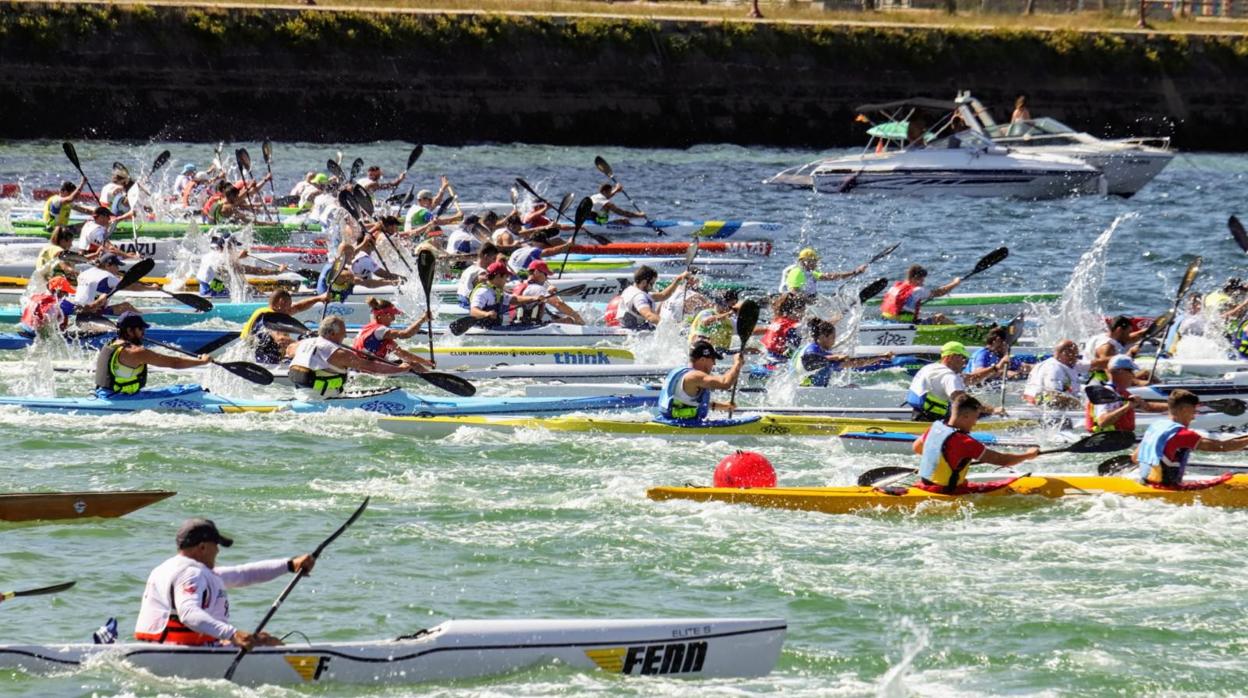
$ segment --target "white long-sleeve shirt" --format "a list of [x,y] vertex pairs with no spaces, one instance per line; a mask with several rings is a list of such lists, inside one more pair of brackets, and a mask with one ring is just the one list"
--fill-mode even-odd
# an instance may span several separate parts
[[222,640],[231,638],[238,628],[229,623],[229,604],[226,589],[246,586],[272,580],[288,572],[288,559],[274,559],[234,566],[211,568],[184,555],[175,555],[154,569],[148,577],[135,630],[138,639],[150,639],[163,633],[172,612],[176,613],[183,625],[196,632]]

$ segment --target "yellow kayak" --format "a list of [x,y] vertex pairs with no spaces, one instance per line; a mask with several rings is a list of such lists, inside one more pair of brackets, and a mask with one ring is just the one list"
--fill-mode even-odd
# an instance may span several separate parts
[[[834,437],[844,432],[876,429],[920,433],[928,429],[929,423],[890,420],[777,415],[762,414],[727,420],[709,420],[696,425],[620,418],[594,418],[574,416],[520,419],[481,417],[397,417],[378,420],[381,428],[394,433],[424,438],[443,438],[464,427],[510,432],[515,430],[536,428],[557,432],[592,433],[628,436],[657,436],[672,438]],[[981,423],[981,427],[1000,429],[1024,426],[1025,422],[1003,421]]]
[[[246,275],[246,283],[260,290],[272,290],[279,287],[291,289],[298,289],[301,284],[292,278],[280,278],[276,276],[252,275]],[[29,279],[22,277],[0,276],[0,287],[23,288],[28,285]],[[141,283],[153,284],[165,286],[171,282],[171,277],[144,277],[140,279]],[[198,282],[193,276],[184,281],[185,288],[192,291],[197,288]]]
[[972,504],[978,507],[1021,503],[1038,498],[1057,498],[1111,494],[1157,500],[1182,505],[1201,504],[1209,506],[1232,507],[1248,507],[1248,474],[1208,479],[1209,486],[1198,489],[1164,489],[1143,485],[1130,478],[1087,475],[1032,475],[1018,478],[1006,486],[986,493],[962,495],[937,494],[910,487],[902,487],[894,494],[870,487],[757,488],[745,489],[705,487],[655,487],[647,491],[648,498],[659,501],[680,499],[704,502],[710,501],[838,514],[870,509],[914,509],[923,505],[950,506]]

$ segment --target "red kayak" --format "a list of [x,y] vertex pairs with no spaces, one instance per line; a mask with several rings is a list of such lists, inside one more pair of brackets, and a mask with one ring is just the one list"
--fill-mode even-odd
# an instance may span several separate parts
[[[574,253],[598,255],[682,255],[688,250],[689,242],[648,241],[648,242],[613,243],[605,245],[574,245],[571,250]],[[772,249],[772,241],[705,241],[699,243],[699,251],[707,253],[729,253],[762,256],[770,256]]]
[[[22,193],[21,185],[16,183],[0,183],[0,198],[13,198],[20,197]],[[41,188],[37,188],[33,190],[33,199],[37,201],[43,201],[55,194],[59,193],[58,190]],[[75,200],[86,202],[92,202],[96,201],[95,195],[85,191],[79,193]]]

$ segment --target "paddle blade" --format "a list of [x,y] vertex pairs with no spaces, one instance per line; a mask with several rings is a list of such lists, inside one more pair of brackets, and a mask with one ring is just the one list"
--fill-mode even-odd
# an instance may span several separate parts
[[592,214],[593,208],[593,200],[589,197],[584,197],[577,206],[575,213],[574,222],[575,230],[579,231]]
[[358,157],[351,163],[350,174],[350,178],[353,182],[357,179],[364,165],[364,160]]
[[1178,290],[1177,297],[1180,301],[1191,287],[1199,273],[1203,258],[1198,257],[1190,263],[1185,273]]
[[345,174],[338,162],[333,159],[327,159],[327,169],[331,175],[338,178],[340,182],[346,179]]
[[876,255],[869,260],[868,264],[874,263],[883,259],[889,256],[897,249],[898,249],[901,243],[900,242],[892,245]]
[[1085,394],[1088,400],[1094,405],[1102,405],[1109,404],[1120,401],[1123,399],[1113,390],[1103,385],[1090,384],[1085,387]]
[[858,294],[859,302],[862,303],[877,295],[885,289],[888,285],[888,279],[882,277],[863,288]]
[[0,593],[0,600],[18,597],[44,595],[56,593],[67,590],[75,585],[77,581],[71,581],[45,587],[27,590]]
[[1168,310],[1155,318],[1149,328],[1148,332],[1141,338],[1140,343],[1143,344],[1153,339],[1166,330],[1174,319],[1174,312]]
[[979,273],[988,269],[999,263],[1008,257],[1009,251],[1007,247],[1001,247],[989,253],[980,259],[971,273]]
[[441,217],[453,202],[457,198],[453,195],[443,199],[435,213],[434,217],[435,219]]
[[253,383],[260,385],[269,385],[273,383],[274,377],[272,373],[263,367],[249,362],[213,362],[213,363],[229,372]]
[[112,320],[103,316],[91,314],[83,314],[75,316],[75,326],[80,332],[93,333],[108,333],[115,332],[117,328],[116,323]]
[[1097,468],[1098,475],[1105,476],[1113,476],[1128,470],[1136,465],[1133,461],[1130,455],[1123,454],[1109,459],[1099,464]]
[[272,157],[272,143],[267,139],[262,142],[262,156],[266,164],[271,163]]
[[436,258],[433,252],[427,249],[421,249],[417,256],[417,264],[418,274],[421,286],[427,298],[431,302],[430,296],[431,288],[433,284],[436,266]]
[[753,333],[758,321],[760,309],[757,303],[754,300],[748,299],[742,302],[738,314],[736,323],[737,327],[737,333],[743,349],[748,342]]
[[612,244],[612,239],[604,235],[588,231],[585,233],[590,236],[595,242],[601,245],[608,245]]
[[1129,431],[1108,431],[1095,433],[1058,451],[1074,453],[1105,453],[1124,450],[1133,447],[1136,443],[1134,433]]
[[449,329],[452,334],[456,336],[460,336],[480,322],[480,319],[470,315],[455,319],[449,325]]
[[1229,416],[1242,416],[1248,408],[1248,403],[1241,399],[1235,398],[1222,399],[1209,401],[1202,401],[1200,405],[1213,411],[1220,412]]
[[1007,327],[1007,346],[1012,348],[1018,342],[1022,335],[1024,329],[1025,319],[1025,313],[1021,313],[1011,321]]
[[63,142],[62,146],[63,150],[67,157],[75,167],[77,169],[81,172],[81,164],[73,144],[69,142]]
[[357,184],[352,190],[358,209],[368,216],[372,217],[375,211],[374,203],[371,196],[365,188]]
[[169,296],[181,303],[196,310],[198,312],[208,312],[212,310],[214,306],[211,301],[196,294],[190,293],[171,293],[167,292]]
[[1235,215],[1231,215],[1228,220],[1228,228],[1233,238],[1243,251],[1248,253],[1248,231]]
[[881,466],[864,472],[857,478],[857,485],[864,487],[871,487],[881,480],[907,475],[916,474],[918,469],[896,466]]
[[692,263],[697,255],[699,250],[699,246],[697,242],[692,242],[687,248],[684,260],[687,269]]
[[[545,201],[523,178],[516,178],[515,182],[533,196],[537,201]],[[515,199],[513,199],[513,204],[515,203]]]
[[424,149],[423,144],[417,144],[412,150],[407,160],[406,170],[410,170],[417,160],[422,156]]
[[339,193],[339,204],[347,211],[350,216],[358,221],[360,217],[360,212],[355,198],[353,194],[350,190],[344,190]]
[[259,320],[266,329],[287,334],[298,335],[308,334],[311,330],[302,322],[296,318],[287,314],[275,312],[268,312],[263,314]]
[[90,259],[79,253],[71,251],[66,251],[59,254],[58,257],[60,260],[70,264],[87,264],[92,263]]
[[454,395],[462,397],[472,397],[476,392],[475,386],[464,378],[446,373],[431,371],[415,374],[430,384]]
[[600,156],[595,156],[594,163],[595,167],[603,174],[609,178],[613,178],[613,171],[608,162]]
[[244,175],[244,173],[249,173],[251,169],[250,164],[251,166],[250,156],[245,148],[240,148],[235,151],[236,161],[240,171],[240,175]]
[[123,275],[114,291],[119,291],[138,282],[143,278],[149,275],[154,268],[156,263],[154,259],[150,258],[145,258],[131,266]]
[[569,191],[561,200],[557,208],[558,215],[562,216],[568,210],[575,198],[573,193]]
[[167,164],[171,157],[171,151],[166,150],[158,154],[151,167],[151,173],[154,173],[162,168]]

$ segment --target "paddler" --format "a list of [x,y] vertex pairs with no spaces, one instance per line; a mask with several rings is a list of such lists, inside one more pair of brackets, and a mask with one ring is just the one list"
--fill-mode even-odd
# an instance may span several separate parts
[[1135,383],[1135,373],[1141,369],[1130,356],[1118,355],[1110,358],[1107,369],[1111,382],[1109,386],[1122,400],[1106,404],[1093,404],[1089,402],[1085,410],[1085,428],[1092,432],[1111,431],[1134,432],[1136,424],[1136,412],[1167,412],[1167,403],[1160,401],[1147,401],[1133,395],[1129,390]]
[[950,282],[933,290],[924,286],[929,272],[921,265],[915,264],[907,269],[906,280],[895,282],[884,295],[881,305],[881,315],[884,319],[903,323],[949,324],[949,319],[941,313],[925,319],[920,317],[921,304],[930,299],[944,296],[956,289],[961,282],[961,277],[956,277]]
[[691,274],[686,271],[676,276],[668,286],[661,291],[653,291],[659,277],[658,271],[643,264],[634,273],[634,282],[620,294],[616,310],[616,317],[620,326],[626,329],[639,331],[652,330],[660,323],[660,317],[654,305],[666,301]]
[[1033,447],[1022,453],[1008,454],[989,449],[970,435],[982,414],[989,409],[968,393],[960,393],[951,401],[948,422],[934,421],[927,431],[914,442],[913,451],[920,456],[919,481],[914,486],[925,491],[947,494],[967,494],[998,489],[1002,483],[968,483],[967,478],[969,466],[976,462],[1003,467],[1012,467],[1037,457],[1040,453],[1039,447]]
[[534,239],[521,241],[521,246],[517,247],[508,257],[507,264],[512,273],[522,277],[526,276],[528,268],[532,262],[555,257],[569,250],[571,246],[570,242],[554,245],[549,240]]
[[628,223],[629,219],[646,217],[643,211],[633,211],[619,207],[611,199],[623,190],[623,184],[615,184],[605,183],[600,186],[598,193],[591,196],[592,208],[591,221],[603,225],[609,223],[611,214],[618,216],[616,222]]
[[447,238],[445,248],[447,253],[453,255],[470,255],[479,250],[482,245],[489,243],[488,235],[480,224],[478,216],[474,214],[466,217],[461,224],[453,230]]
[[[1063,339],[1055,345],[1053,356],[1038,363],[1032,368],[1023,393],[1023,400],[1029,404],[1058,409],[1078,409],[1082,403],[1082,387],[1093,366],[1090,362],[1081,361],[1079,347],[1073,340]],[[1096,367],[1102,369],[1108,365],[1109,358],[1097,359]]]
[[1191,451],[1226,452],[1248,449],[1248,435],[1225,440],[1205,438],[1189,427],[1195,416],[1201,399],[1195,394],[1183,389],[1176,389],[1168,397],[1167,403],[1168,419],[1161,419],[1149,426],[1131,458],[1140,466],[1137,476],[1139,483],[1172,487],[1182,485],[1185,470]]
[[372,256],[375,245],[375,236],[366,234],[359,243],[354,244],[344,241],[339,249],[338,258],[351,260],[349,264],[344,264],[335,277],[329,278],[333,271],[334,261],[330,261],[323,267],[317,283],[317,293],[329,293],[331,302],[345,302],[352,294],[357,286],[376,288],[393,285],[402,281],[401,277],[383,270]]
[[37,285],[45,284],[55,277],[65,277],[72,281],[77,278],[77,270],[75,265],[63,260],[64,255],[71,250],[74,239],[73,231],[64,227],[56,226],[49,237],[49,243],[42,248],[37,257],[32,275],[31,282]]
[[328,315],[319,325],[317,335],[299,341],[295,346],[288,375],[291,382],[295,385],[323,397],[332,397],[342,394],[350,370],[380,375],[395,375],[424,369],[405,362],[392,364],[360,355],[343,347],[342,343],[346,337],[346,323],[340,316]]
[[968,377],[978,380],[985,380],[990,377],[1003,375],[1007,378],[1019,378],[1027,373],[1026,367],[1020,370],[1014,371],[1009,371],[1010,361],[1004,357],[1008,349],[1008,327],[997,326],[989,330],[985,337],[985,345],[973,352],[964,370]]
[[[967,387],[984,381],[991,373],[975,378],[962,374],[970,355],[961,342],[951,341],[941,346],[940,360],[922,367],[915,375],[910,384],[905,403],[912,407],[912,421],[938,421],[947,417],[950,404],[960,395],[966,394]],[[983,406],[984,414],[996,414],[1001,410],[990,406]]]
[[890,361],[895,357],[891,351],[881,355],[856,358],[846,354],[833,353],[836,343],[836,323],[813,317],[809,321],[809,331],[813,340],[804,347],[798,356],[798,361],[795,365],[804,375],[799,383],[803,386],[827,387],[834,372],[870,366],[881,361]]
[[219,568],[216,563],[221,546],[231,547],[234,540],[221,534],[212,520],[192,518],[182,524],[175,538],[179,553],[154,568],[147,580],[135,629],[135,639],[145,642],[197,646],[228,644],[244,648],[282,645],[281,640],[265,632],[251,633],[236,627],[229,622],[230,608],[227,589],[267,582],[283,575],[302,571],[304,575],[311,574],[316,560],[311,554]]
[[711,343],[717,351],[723,352],[730,348],[736,329],[734,319],[739,309],[738,294],[735,289],[728,289],[711,295],[713,306],[701,309],[693,317],[689,331],[689,342],[691,346],[702,340]]
[[[538,297],[542,300],[524,305],[514,306],[514,322],[520,324],[543,324],[549,322],[564,324],[585,325],[585,319],[556,294],[559,290],[550,280],[551,270],[543,259],[535,259],[527,266],[527,279],[516,286],[513,290],[514,295],[524,297]],[[557,314],[548,312],[547,306],[552,307]]]
[[[96,300],[106,295],[120,283],[121,259],[116,254],[104,253],[97,261],[96,266],[87,269],[79,274],[74,303],[81,307],[93,306]],[[129,302],[118,302],[97,310],[103,315],[118,315],[128,312],[139,313]],[[136,282],[130,286],[128,290],[160,291],[161,287],[155,284]]]
[[434,213],[450,185],[449,180],[443,175],[436,194],[428,189],[421,189],[416,195],[416,205],[410,209],[405,219],[404,234],[424,235],[432,225],[448,225],[459,220],[458,204],[455,204],[458,213],[454,216],[445,216],[435,220]]
[[457,282],[457,299],[461,307],[467,310],[470,306],[470,297],[473,291],[477,286],[481,276],[487,268],[499,260],[500,254],[496,246],[490,242],[485,242],[478,251],[476,262],[462,271]]
[[43,210],[43,219],[45,230],[50,232],[55,226],[68,227],[78,227],[70,225],[70,215],[74,210],[91,216],[93,209],[75,202],[87,180],[84,175],[76,186],[71,182],[63,182],[59,189],[59,193],[51,195],[46,199]]
[[477,284],[470,297],[469,308],[470,315],[483,321],[482,325],[493,326],[499,324],[509,313],[510,307],[514,304],[524,302],[529,303],[538,301],[540,297],[509,294],[504,289],[511,275],[505,263],[500,261],[492,264],[486,269],[484,281]]
[[120,210],[118,205],[122,202],[130,185],[130,180],[127,174],[119,172],[114,172],[109,182],[100,189],[98,202],[100,206],[113,210]]
[[388,182],[382,182],[382,170],[380,166],[372,165],[367,168],[366,176],[357,180],[357,184],[362,187],[371,194],[384,190],[392,190],[399,186],[406,179],[407,171],[401,173],[395,180]]
[[287,354],[287,348],[293,345],[296,340],[287,334],[270,330],[264,325],[264,315],[271,313],[277,313],[294,316],[309,310],[319,303],[328,301],[328,294],[321,294],[301,299],[297,302],[293,301],[290,291],[284,289],[276,289],[270,294],[267,307],[256,309],[244,325],[239,338],[245,341],[252,337],[254,356],[258,363],[275,365],[280,363]]
[[435,363],[404,349],[397,344],[397,340],[410,338],[419,332],[431,318],[427,313],[403,329],[394,329],[390,326],[401,312],[399,308],[387,300],[371,297],[367,300],[372,320],[360,330],[353,344],[356,351],[366,351],[382,358],[387,358],[393,353],[401,360],[410,364],[418,371],[423,372],[436,367]]
[[767,359],[768,363],[785,363],[803,344],[801,325],[809,300],[806,295],[793,293],[783,293],[772,300],[772,320],[768,325],[760,342],[768,353]]
[[730,390],[737,381],[744,364],[744,353],[737,353],[729,370],[723,374],[712,374],[717,360],[724,357],[710,342],[697,342],[690,349],[690,366],[675,368],[664,378],[656,409],[657,419],[684,422],[705,420],[711,409],[730,411],[737,409],[734,404],[711,401],[711,392],[715,390]]
[[241,248],[240,241],[227,231],[213,234],[210,239],[210,250],[203,258],[196,274],[200,295],[207,297],[228,297],[230,293],[228,282],[230,277],[248,274],[266,276],[285,272],[287,268],[284,264],[275,267],[245,265],[241,260],[247,256],[247,251]]
[[78,244],[78,249],[83,255],[94,258],[105,252],[128,258],[134,258],[138,255],[124,253],[113,245],[110,240],[113,226],[115,220],[110,209],[104,206],[99,206],[92,210],[91,219],[83,223]]
[[[52,278],[48,283],[46,292],[32,294],[24,305],[20,318],[19,327],[22,334],[28,336],[49,335],[48,330],[64,332],[68,324],[68,319],[77,309],[68,297],[77,292],[71,284],[63,275]],[[103,299],[97,299],[95,307],[82,308],[84,312],[96,312],[103,303]]]
[[117,322],[117,339],[101,347],[97,356],[95,372],[95,393],[97,397],[108,398],[118,395],[131,395],[139,392],[146,384],[149,365],[165,368],[182,369],[205,365],[211,362],[211,356],[204,354],[196,358],[161,354],[143,347],[144,332],[150,325],[136,312],[124,312]]
[[[1133,323],[1130,317],[1119,315],[1111,321],[1108,332],[1095,335],[1086,342],[1082,351],[1084,358],[1090,362],[1095,362],[1099,359],[1107,360],[1116,355],[1125,354],[1134,357],[1140,351],[1139,340],[1149,332],[1148,328],[1133,331]],[[1091,374],[1092,379],[1107,383],[1109,378],[1102,368],[1094,367]]]
[[807,246],[799,252],[797,262],[787,267],[782,271],[779,293],[793,292],[811,296],[818,296],[818,282],[848,279],[859,275],[866,271],[867,265],[863,264],[853,270],[846,272],[824,272],[818,270],[820,258],[816,250]]

